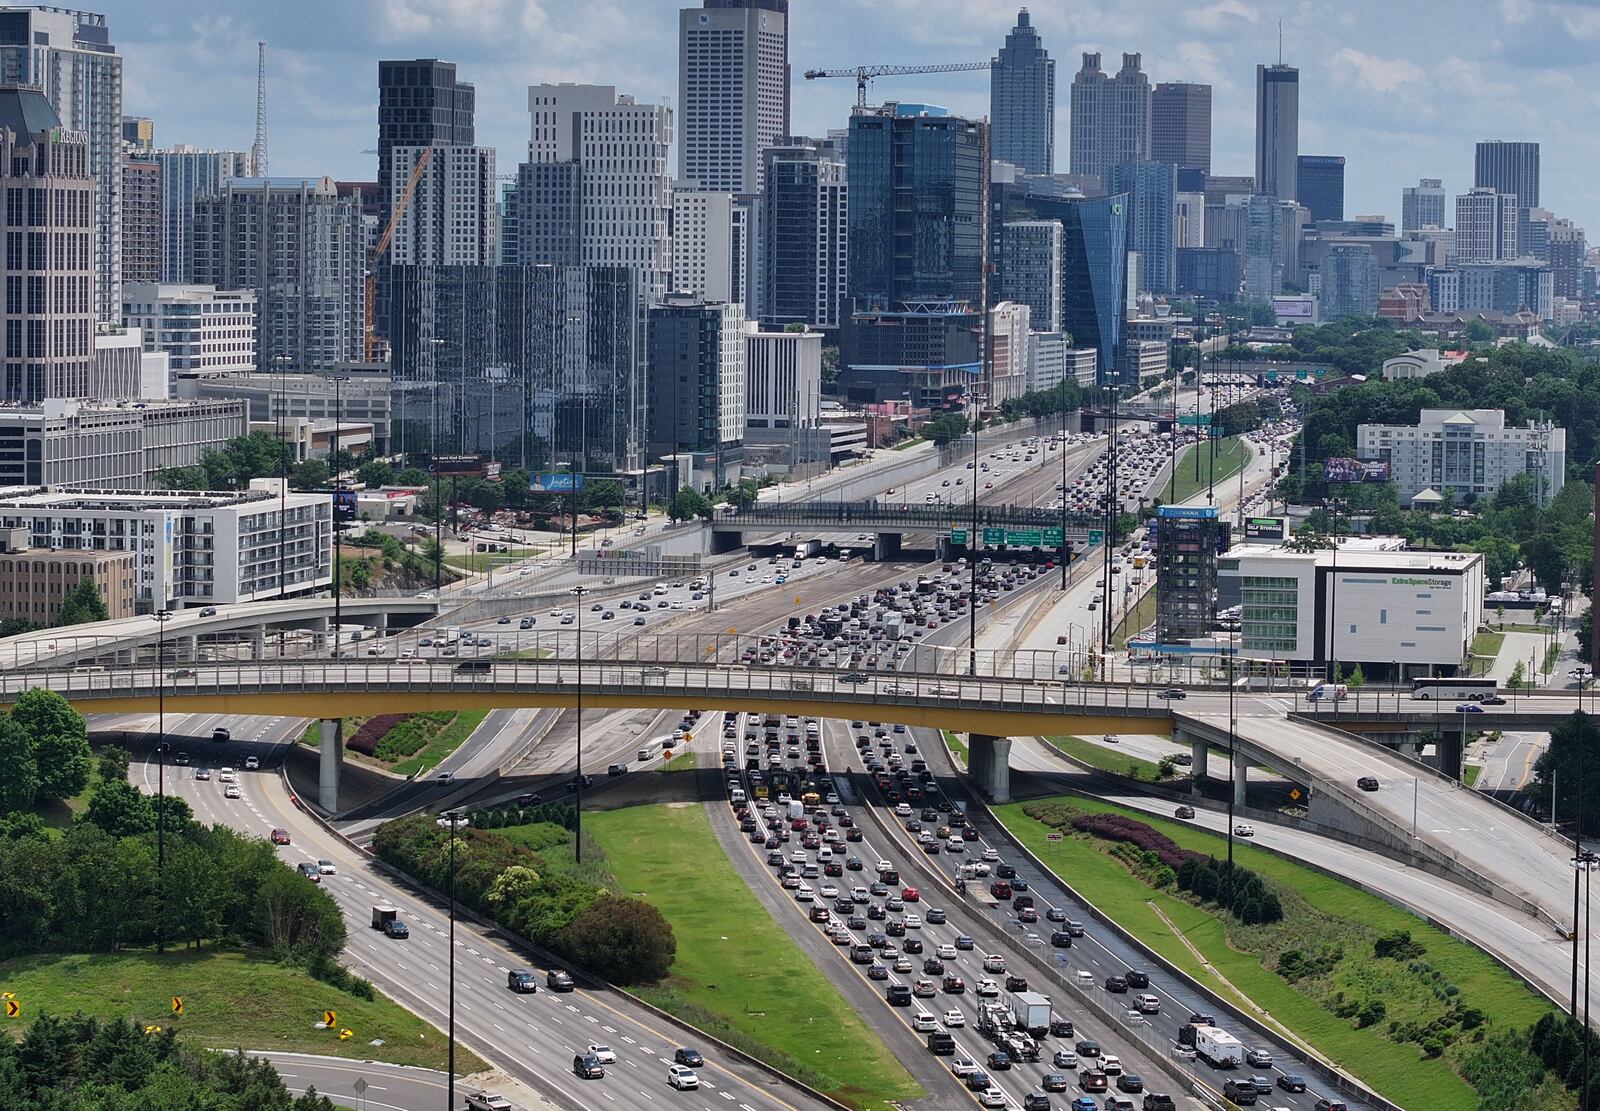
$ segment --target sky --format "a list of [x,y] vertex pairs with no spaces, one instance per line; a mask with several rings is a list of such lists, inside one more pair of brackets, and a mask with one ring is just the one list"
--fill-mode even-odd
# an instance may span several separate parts
[[[1254,66],[1276,61],[1281,20],[1283,61],[1300,69],[1300,152],[1346,156],[1346,215],[1381,213],[1398,223],[1401,189],[1423,177],[1440,177],[1449,196],[1470,189],[1476,140],[1530,140],[1542,143],[1542,206],[1600,233],[1600,176],[1592,171],[1600,124],[1600,0],[1032,0],[1032,20],[1057,66],[1057,170],[1068,168],[1069,87],[1083,51],[1101,51],[1103,68],[1114,73],[1123,52],[1140,52],[1151,82],[1189,80],[1213,84],[1213,173],[1253,173]],[[498,171],[509,175],[526,155],[528,84],[563,81],[609,84],[642,100],[675,101],[677,9],[673,0],[211,0],[82,0],[83,6],[107,14],[112,41],[124,56],[124,113],[154,118],[157,142],[247,150],[253,135],[257,39],[268,42],[268,136],[272,174],[375,180],[377,60],[437,56],[458,63],[459,76],[477,87],[477,140],[498,149]],[[1013,0],[791,0],[793,129],[806,135],[845,125],[854,95],[853,80],[804,81],[801,71],[872,63],[915,64],[984,60],[999,48],[1018,11]],[[988,77],[981,72],[880,79],[875,98],[940,104],[976,117],[988,113]]]

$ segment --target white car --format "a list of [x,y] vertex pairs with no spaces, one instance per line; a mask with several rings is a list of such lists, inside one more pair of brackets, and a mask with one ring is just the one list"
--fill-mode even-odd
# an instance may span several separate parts
[[944,1026],[948,1029],[953,1029],[965,1027],[965,1021],[963,1011],[953,1009],[945,1012],[942,1018]]
[[236,778],[235,768],[229,767],[223,767],[219,769],[218,776],[219,781],[225,783],[230,783],[235,782]]
[[912,1022],[913,1028],[917,1033],[931,1033],[938,1029],[938,1021],[934,1016],[925,1012],[919,1012],[913,1016]]
[[1099,1063],[1100,1069],[1109,1075],[1120,1075],[1123,1071],[1120,1059],[1116,1054],[1103,1054]]
[[976,981],[974,988],[975,994],[981,997],[995,997],[999,995],[999,989],[997,983],[993,979],[983,978]]
[[837,887],[831,884],[824,884],[819,888],[818,893],[821,898],[830,900],[839,898],[839,891]]
[[1255,836],[1255,829],[1253,825],[1246,823],[1236,823],[1234,827],[1234,835],[1243,838],[1250,838]]
[[336,866],[331,860],[325,859],[320,859],[317,861],[320,874],[327,875],[336,875]]
[[920,929],[923,923],[921,917],[916,914],[908,914],[904,916],[903,925],[908,929]]
[[983,851],[982,858],[985,862],[992,863],[997,863],[1000,859],[998,852],[992,848],[987,848]]
[[245,770],[258,770],[260,766],[260,762],[258,757],[254,755],[246,756],[244,763]]
[[958,952],[955,946],[950,943],[941,943],[937,948],[936,953],[937,957],[942,960],[953,960],[958,959]]
[[983,970],[992,973],[1002,973],[1006,971],[1006,962],[1003,955],[995,954],[986,954],[982,964]]
[[467,1094],[467,1111],[512,1111],[513,1105],[503,1095],[482,1091]]
[[997,1087],[991,1086],[978,1096],[980,1106],[987,1108],[1003,1108],[1007,1106],[1007,1099],[1003,1091]]
[[670,1086],[678,1090],[697,1090],[700,1085],[698,1074],[693,1069],[686,1066],[674,1064],[670,1066],[667,1079]]
[[962,1079],[980,1070],[977,1062],[970,1058],[958,1056],[952,1059],[950,1066],[953,1075]]
[[603,1064],[615,1064],[617,1060],[616,1052],[606,1044],[592,1044],[587,1047],[587,1053],[593,1056]]
[[224,790],[225,798],[230,799],[237,799],[242,797],[241,789],[237,783],[230,783],[225,786]]

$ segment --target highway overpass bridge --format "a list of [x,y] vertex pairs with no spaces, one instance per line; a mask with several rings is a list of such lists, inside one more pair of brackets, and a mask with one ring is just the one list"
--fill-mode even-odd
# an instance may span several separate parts
[[976,526],[986,549],[998,546],[1059,548],[1064,544],[1085,545],[1101,536],[1105,521],[1102,515],[1067,513],[1040,507],[982,504],[971,506],[969,490],[951,488],[956,491],[952,502],[892,503],[892,497],[844,502],[760,502],[745,508],[720,513],[710,521],[714,552],[730,551],[744,544],[744,534],[788,531],[869,533],[876,537],[875,557],[893,557],[906,533],[937,534],[946,542],[971,545],[974,540],[966,535]]

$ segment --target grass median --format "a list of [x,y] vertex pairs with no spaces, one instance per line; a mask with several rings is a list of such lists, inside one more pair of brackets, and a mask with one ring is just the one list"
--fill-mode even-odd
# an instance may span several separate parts
[[951,752],[958,756],[963,767],[968,766],[969,762],[968,746],[958,733],[950,730],[941,730],[944,740]]
[[[66,1016],[78,1011],[101,1018],[121,1017],[174,1030],[185,1040],[213,1048],[313,1053],[443,1069],[448,1061],[447,1036],[381,994],[368,1001],[319,981],[300,969],[239,951],[207,948],[164,954],[133,952],[33,956],[0,962],[0,983],[21,1002],[23,1023],[43,1011]],[[488,1067],[474,1054],[458,1044],[455,1063],[459,1074],[470,1074]],[[336,1010],[339,1027],[352,1030],[352,1038],[340,1042],[337,1031],[316,1029],[326,1008]],[[184,1015],[172,1015],[171,997],[183,999]]]
[[918,1098],[924,1093],[869,1026],[769,914],[728,861],[701,806],[680,804],[635,807],[585,815],[584,828],[600,842],[620,889],[654,904],[672,925],[678,948],[669,978],[657,987],[636,989],[648,1001],[778,1067],[855,1108],[881,1108],[893,1102]]
[[[1212,905],[1197,905],[1172,890],[1152,888],[1124,862],[1130,849],[1070,831],[1062,841],[1047,841],[1053,827],[1024,813],[1026,803],[998,807],[997,816],[1019,840],[1080,891],[1092,893],[1096,906],[1168,961],[1246,1009],[1256,1007],[1396,1104],[1442,1111],[1477,1111],[1480,1095],[1456,1072],[1483,1041],[1502,1031],[1528,1026],[1551,1008],[1480,950],[1451,938],[1420,919],[1354,887],[1236,841],[1236,863],[1256,873],[1281,896],[1285,918],[1269,925],[1245,926]],[[1191,827],[1091,799],[1048,799],[1084,813],[1112,813],[1134,818],[1189,850],[1225,858],[1226,839]],[[1482,1011],[1482,1024],[1434,1046],[1396,1039],[1396,1032],[1431,1023],[1466,1006]],[[1424,953],[1410,962],[1373,959],[1375,938],[1407,930]],[[1382,1000],[1386,1012],[1363,1027],[1359,1017],[1339,1015],[1347,1002]],[[1277,971],[1290,951],[1299,974],[1293,981]]]
[[1238,436],[1221,437],[1216,441],[1214,469],[1211,444],[1204,442],[1190,446],[1179,458],[1174,470],[1175,480],[1170,478],[1165,493],[1168,504],[1178,504],[1237,474],[1249,461],[1251,453]]
[[1054,735],[1043,738],[1046,742],[1064,754],[1095,768],[1145,782],[1158,782],[1159,768],[1157,764],[1140,758],[1123,754],[1106,744],[1071,735]]

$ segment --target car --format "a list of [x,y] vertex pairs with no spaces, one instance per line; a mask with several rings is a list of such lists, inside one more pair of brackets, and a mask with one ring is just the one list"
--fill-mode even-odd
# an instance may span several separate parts
[[954,944],[956,949],[964,951],[972,951],[975,947],[975,943],[974,939],[967,935],[961,934],[954,939]]
[[1274,1059],[1272,1053],[1265,1048],[1255,1047],[1247,1050],[1245,1056],[1246,1063],[1253,1068],[1269,1069],[1273,1067]]
[[1189,820],[1195,818],[1195,809],[1191,806],[1185,805],[1181,805],[1175,808],[1174,817],[1178,819]]
[[974,1072],[978,1071],[978,1064],[969,1057],[956,1056],[950,1063],[951,1072],[957,1079],[963,1079]]
[[531,970],[525,969],[512,969],[507,971],[507,983],[508,989],[519,994],[535,994],[538,989],[537,982]]
[[981,997],[997,997],[1000,992],[999,985],[991,978],[979,978],[974,985],[974,992]]
[[1381,788],[1377,777],[1368,776],[1363,776],[1357,779],[1357,787],[1364,791],[1373,792],[1377,791]]
[[946,1010],[941,1017],[942,1024],[948,1029],[953,1029],[965,1027],[965,1022],[964,1013],[957,1009]]
[[1064,1074],[1052,1072],[1044,1075],[1040,1082],[1041,1088],[1046,1092],[1065,1092],[1070,1082]]
[[296,865],[297,869],[301,874],[315,883],[320,883],[320,873],[316,864],[308,862],[303,862]]
[[336,875],[336,866],[333,861],[326,859],[318,859],[317,864],[319,871],[322,875]]
[[1147,1092],[1142,1103],[1142,1111],[1176,1111],[1176,1105],[1172,1096],[1166,1093],[1151,1093]]
[[1103,1054],[1100,1060],[1099,1068],[1109,1075],[1120,1075],[1123,1071],[1120,1059],[1117,1055],[1111,1054]]
[[1157,692],[1157,697],[1162,699],[1171,700],[1180,700],[1186,698],[1186,691],[1180,687],[1168,687]]
[[196,768],[194,778],[200,781],[208,781],[212,779],[212,774],[210,770],[206,768]]
[[553,969],[547,971],[546,980],[546,986],[548,990],[560,993],[574,992],[576,987],[573,977],[564,970]]
[[1463,714],[1481,714],[1486,712],[1480,704],[1475,702],[1458,703],[1455,707],[1455,712]]
[[1276,1084],[1279,1089],[1292,1093],[1304,1093],[1307,1089],[1307,1083],[1304,1077],[1297,1074],[1282,1073],[1277,1077]]
[[979,1092],[987,1090],[991,1085],[989,1076],[979,1068],[963,1077],[963,1082],[969,1090]]
[[1274,1088],[1273,1080],[1269,1077],[1265,1075],[1251,1075],[1247,1080],[1255,1087],[1257,1094],[1263,1095],[1270,1094]]
[[500,1094],[483,1091],[468,1093],[466,1106],[468,1111],[512,1111],[513,1106],[510,1101]]
[[1255,830],[1254,826],[1248,823],[1236,823],[1233,829],[1234,836],[1242,838],[1252,838],[1255,834]]
[[287,845],[291,843],[290,834],[286,829],[280,828],[274,828],[271,832],[270,838],[272,843],[276,845]]
[[955,946],[950,943],[940,943],[935,951],[935,955],[942,960],[956,960],[958,954]]
[[1076,1042],[1075,1049],[1081,1058],[1097,1059],[1101,1056],[1102,1050],[1100,1045],[1097,1041],[1090,1039],[1081,1039]]
[[1096,1068],[1092,1068],[1080,1073],[1079,1084],[1086,1091],[1093,1091],[1106,1092],[1109,1086],[1109,1079],[1106,1073]]
[[1125,976],[1115,975],[1108,975],[1104,980],[1104,988],[1109,993],[1123,994],[1128,992],[1129,984]]
[[1052,1057],[1052,1068],[1076,1070],[1079,1064],[1079,1058],[1076,1052],[1069,1050],[1057,1050]]
[[1007,1108],[1007,1097],[1001,1089],[992,1086],[987,1088],[978,1094],[978,1100],[981,1107],[988,1108]]
[[246,756],[244,763],[245,770],[258,770],[260,767],[260,761],[258,757],[254,755]]
[[947,974],[942,981],[942,990],[948,994],[963,994],[966,989],[964,978],[954,974]]
[[869,681],[867,676],[860,672],[849,672],[839,678],[839,682],[850,684],[864,684]]
[[218,776],[219,781],[225,783],[234,782],[236,779],[236,771],[231,767],[225,766],[219,769]]
[[1092,1098],[1085,1096],[1079,1096],[1074,1098],[1068,1111],[1099,1111],[1098,1106]]
[[1246,1079],[1229,1078],[1223,1083],[1222,1093],[1224,1098],[1238,1105],[1247,1106],[1253,1105],[1256,1101],[1258,1093],[1252,1082]]
[[674,1064],[669,1067],[667,1081],[670,1086],[678,1090],[697,1090],[700,1085],[699,1075],[692,1069],[681,1065]]
[[236,783],[229,783],[225,785],[224,792],[225,798],[230,799],[238,799],[242,797],[242,792],[240,786]]
[[704,1067],[705,1062],[704,1057],[698,1050],[688,1047],[679,1047],[674,1054],[674,1062],[679,1065],[694,1068]]
[[992,1071],[1006,1071],[1012,1069],[1012,1064],[1009,1054],[1003,1051],[996,1050],[989,1053],[986,1060],[987,1067]]
[[577,1077],[583,1079],[602,1079],[605,1075],[605,1070],[603,1064],[591,1055],[578,1054],[573,1056],[572,1071]]
[[1142,1092],[1144,1085],[1141,1077],[1132,1073],[1122,1073],[1117,1077],[1116,1086],[1119,1091],[1131,1094],[1138,1094]]
[[607,1044],[590,1044],[587,1048],[588,1054],[593,1056],[603,1064],[615,1064],[617,1059],[615,1051]]

